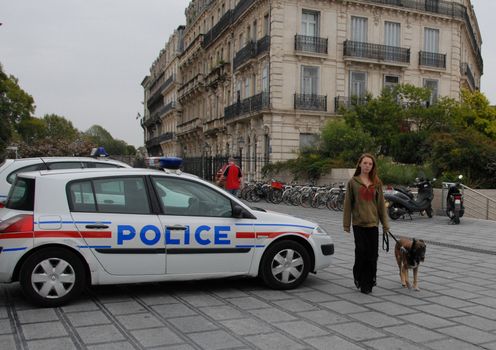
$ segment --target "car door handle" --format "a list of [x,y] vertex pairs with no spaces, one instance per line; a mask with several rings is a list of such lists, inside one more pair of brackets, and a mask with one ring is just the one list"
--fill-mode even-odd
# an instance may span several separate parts
[[186,230],[186,227],[184,226],[177,225],[175,226],[166,226],[166,229],[169,230]]
[[97,225],[86,225],[85,228],[90,229],[106,229],[110,227],[107,225],[95,224]]

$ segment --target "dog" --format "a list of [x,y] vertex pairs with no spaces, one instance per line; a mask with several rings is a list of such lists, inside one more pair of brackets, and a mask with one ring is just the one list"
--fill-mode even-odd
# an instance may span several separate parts
[[418,284],[418,271],[420,263],[425,261],[426,243],[422,240],[401,238],[396,242],[395,249],[395,255],[399,270],[402,286],[405,287],[411,288],[408,275],[408,270],[413,269],[413,286],[414,290],[419,291]]

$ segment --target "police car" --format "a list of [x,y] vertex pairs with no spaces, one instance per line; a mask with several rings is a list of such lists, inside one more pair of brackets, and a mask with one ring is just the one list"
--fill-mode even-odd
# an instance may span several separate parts
[[106,158],[78,157],[35,157],[33,158],[7,159],[3,162],[0,162],[0,202],[4,202],[7,197],[8,192],[18,173],[39,170],[81,169],[84,168],[131,168],[128,164],[119,161]]
[[195,176],[179,172],[147,169],[86,169],[82,170],[37,171],[19,174],[0,213],[0,282],[6,283],[18,281],[27,299],[40,306],[51,307],[61,305],[75,297],[88,285],[200,279],[236,276],[259,276],[269,287],[277,289],[291,289],[301,284],[310,272],[315,272],[330,265],[334,247],[331,236],[315,223],[283,214],[253,209],[216,186]]

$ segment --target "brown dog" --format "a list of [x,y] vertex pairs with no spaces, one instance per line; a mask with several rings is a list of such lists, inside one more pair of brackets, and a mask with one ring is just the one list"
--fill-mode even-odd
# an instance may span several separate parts
[[408,276],[408,270],[413,268],[413,288],[417,291],[419,290],[418,285],[418,270],[420,262],[423,262],[425,258],[426,246],[425,242],[422,240],[400,238],[395,245],[395,256],[400,271],[400,275],[402,286],[405,287],[411,288]]

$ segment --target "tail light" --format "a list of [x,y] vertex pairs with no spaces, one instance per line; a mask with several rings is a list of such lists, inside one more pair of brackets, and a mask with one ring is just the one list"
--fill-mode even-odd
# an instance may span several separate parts
[[8,219],[4,221],[0,222],[0,234],[7,233],[11,233],[32,232],[34,229],[34,220],[33,215],[27,214],[20,214],[22,215],[17,215]]
[[5,203],[2,201],[0,201],[0,209],[3,208],[5,208]]
[[454,197],[455,200],[460,200],[461,202],[462,198],[462,195],[460,194],[455,194]]

